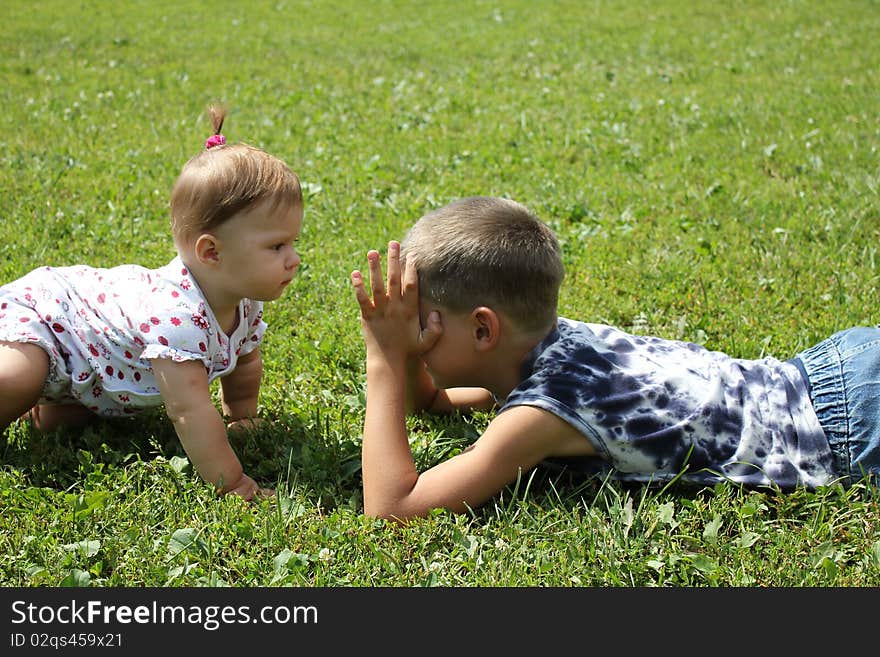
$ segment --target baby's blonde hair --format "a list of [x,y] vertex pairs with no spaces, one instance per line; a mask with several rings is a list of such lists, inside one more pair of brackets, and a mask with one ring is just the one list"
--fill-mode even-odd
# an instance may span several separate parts
[[546,331],[557,321],[558,294],[564,273],[558,241],[552,230],[521,204],[508,199],[488,197],[470,197],[456,201],[423,216],[408,232],[401,243],[401,258],[413,260],[418,271],[420,296],[457,312],[468,312],[481,305],[502,311],[522,330],[530,332]]
[[[190,159],[184,166],[172,189],[170,207],[172,233],[177,244],[185,244],[202,233],[212,231],[239,212],[261,201],[269,200],[276,206],[283,203],[295,207],[302,205],[302,193],[299,178],[284,162],[260,149],[243,143],[229,145],[223,144],[212,146]],[[214,134],[219,136],[226,114],[226,108],[213,104],[209,109]]]

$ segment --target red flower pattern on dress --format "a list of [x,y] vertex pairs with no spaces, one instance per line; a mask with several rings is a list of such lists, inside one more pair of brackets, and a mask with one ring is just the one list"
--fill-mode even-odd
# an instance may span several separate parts
[[[81,297],[65,296],[54,289],[54,278],[31,286],[19,286],[15,303],[0,302],[0,319],[9,322],[19,318],[22,325],[17,334],[35,341],[30,325],[39,322],[57,337],[60,349],[49,349],[54,362],[71,368],[69,375],[84,405],[96,412],[114,415],[136,412],[142,403],[139,398],[142,393],[153,394],[158,390],[149,375],[151,371],[144,355],[173,358],[176,362],[205,357],[210,371],[226,370],[244,350],[245,343],[259,344],[262,336],[262,311],[256,312],[260,303],[245,299],[240,307],[243,329],[238,334],[234,350],[230,340],[215,325],[211,311],[185,267],[180,269],[182,277],[168,276],[170,269],[164,269],[164,275],[137,274],[128,280],[135,286],[120,294],[113,290],[116,281],[85,268],[62,273]],[[106,391],[103,386],[116,378],[138,386],[115,392]],[[156,300],[155,315],[136,317],[151,300]],[[152,333],[153,327],[161,327],[162,335]],[[46,398],[65,399],[53,392]],[[194,328],[204,331],[204,337],[198,335]],[[107,323],[105,317],[110,317],[112,326]],[[119,301],[131,302],[116,306]],[[128,390],[139,392],[133,396]]]

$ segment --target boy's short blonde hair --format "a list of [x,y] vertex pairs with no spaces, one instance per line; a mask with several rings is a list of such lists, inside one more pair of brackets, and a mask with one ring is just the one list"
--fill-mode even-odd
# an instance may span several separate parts
[[[243,143],[213,146],[190,159],[184,166],[172,190],[170,203],[171,227],[176,244],[185,244],[202,233],[212,231],[239,212],[266,199],[276,206],[286,204],[294,208],[302,205],[302,193],[299,178],[284,162],[260,149]],[[211,119],[218,134],[226,112],[212,106]]]
[[418,270],[420,296],[456,312],[470,312],[474,307],[485,306],[501,311],[523,331],[547,331],[557,320],[558,293],[564,273],[558,241],[553,231],[524,206],[509,199],[488,197],[469,197],[457,201],[424,215],[408,232],[401,243],[401,258],[413,260]]

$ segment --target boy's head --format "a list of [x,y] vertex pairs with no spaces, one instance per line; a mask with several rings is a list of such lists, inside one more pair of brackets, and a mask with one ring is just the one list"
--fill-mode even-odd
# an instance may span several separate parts
[[303,201],[299,178],[284,162],[260,149],[243,143],[227,145],[219,133],[226,113],[222,107],[212,106],[210,113],[216,139],[209,141],[206,150],[191,158],[184,166],[172,190],[170,204],[171,224],[174,240],[178,247],[189,244],[201,234],[212,231],[240,212],[265,201],[282,211],[293,209],[301,211]]
[[564,274],[558,242],[552,230],[521,204],[507,199],[488,197],[469,197],[454,202],[427,214],[417,221],[401,242],[401,260],[411,260],[417,266],[420,297],[459,313],[466,313],[479,306],[486,306],[502,312],[522,331],[539,333],[548,330],[557,320],[558,293]]

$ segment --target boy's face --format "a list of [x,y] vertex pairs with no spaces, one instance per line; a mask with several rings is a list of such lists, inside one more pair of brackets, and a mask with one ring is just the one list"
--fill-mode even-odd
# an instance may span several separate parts
[[237,214],[224,224],[217,232],[222,241],[221,262],[224,281],[232,295],[263,301],[269,301],[279,298],[294,276],[301,261],[294,245],[300,234],[303,215],[302,206],[283,203],[275,206],[268,200]]
[[474,371],[478,354],[475,350],[474,328],[469,313],[456,313],[433,302],[420,300],[420,325],[425,328],[428,314],[433,310],[439,311],[443,331],[440,337],[431,349],[420,355],[435,385],[439,388],[466,387],[478,385]]

